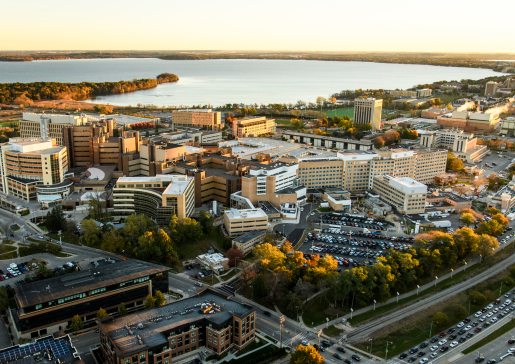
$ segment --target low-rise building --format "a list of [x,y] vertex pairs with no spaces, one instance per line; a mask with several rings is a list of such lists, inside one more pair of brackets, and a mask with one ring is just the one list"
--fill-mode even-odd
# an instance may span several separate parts
[[232,240],[232,244],[233,248],[238,249],[245,255],[251,252],[254,247],[263,243],[266,236],[267,232],[266,230],[252,230]]
[[356,140],[341,138],[331,137],[313,134],[296,132],[292,131],[284,131],[282,135],[287,138],[295,140],[297,142],[319,147],[333,148],[339,150],[369,150],[373,149],[373,143],[368,140]]
[[459,213],[464,209],[469,209],[473,206],[471,200],[469,200],[450,192],[442,192],[437,190],[431,194],[427,194],[427,207],[428,211],[437,210],[445,212],[449,212],[454,211]]
[[493,130],[497,126],[500,121],[499,117],[499,113],[494,111],[495,112],[479,112],[459,111],[455,111],[451,114],[446,114],[437,118],[437,125],[443,126],[443,128],[450,129],[458,128],[468,132]]
[[197,261],[202,267],[206,269],[211,270],[217,274],[220,274],[229,269],[229,259],[220,253],[214,253],[210,254],[209,253],[201,255],[197,256]]
[[216,130],[220,131],[222,127],[221,112],[217,112],[210,109],[186,109],[182,110],[172,111],[172,123],[175,127],[179,126],[186,127],[193,127],[205,129],[210,130]]
[[373,190],[380,195],[380,199],[388,203],[398,210],[400,213],[411,214],[423,213],[425,209],[427,190],[427,186],[408,177],[392,177],[388,175],[376,175],[373,180]]
[[231,208],[232,209],[224,211],[224,225],[227,232],[230,236],[237,236],[253,230],[268,230],[268,216],[261,208],[245,209],[240,210]]
[[432,92],[432,90],[428,88],[423,88],[425,89],[407,90],[394,90],[390,91],[390,94],[394,96],[401,97],[409,97],[422,98],[426,97],[431,96]]
[[257,137],[261,135],[273,134],[276,132],[276,128],[275,119],[268,119],[265,117],[247,117],[245,118],[233,120],[233,126],[232,130],[233,136],[238,138],[249,137]]
[[143,214],[149,217],[156,223],[160,225],[167,225],[173,215],[177,216],[179,220],[190,217],[193,212],[195,204],[194,188],[193,177],[189,177],[184,175],[158,175],[154,177],[121,177],[117,180],[116,185],[113,190],[114,210],[114,219],[118,221],[123,219],[132,214]]
[[31,339],[68,329],[73,316],[79,315],[86,325],[94,324],[97,312],[101,307],[109,313],[116,313],[120,303],[124,302],[129,311],[142,308],[144,300],[148,294],[154,294],[158,290],[164,292],[168,291],[168,268],[149,263],[131,259],[124,261],[107,259],[93,262],[82,270],[59,276],[14,287],[16,308],[11,311],[14,335],[18,338]]
[[19,123],[20,129],[20,138],[48,138],[55,139],[57,145],[64,145],[63,134],[63,128],[70,126],[79,126],[87,124],[88,120],[86,116],[82,114],[64,115],[66,114],[44,114],[24,112]]
[[209,349],[218,355],[224,354],[231,349],[241,350],[254,341],[256,324],[256,310],[253,306],[239,301],[230,295],[209,287],[185,299],[166,305],[116,319],[105,319],[98,322],[101,348],[108,364],[155,363],[169,364],[175,361],[180,361],[181,357],[202,347]]
[[326,200],[334,211],[348,211],[351,209],[351,205],[350,192],[333,188],[329,188],[325,190],[323,196],[324,200]]
[[474,163],[485,156],[488,152],[487,146],[477,144],[477,138],[475,138],[473,133],[466,133],[462,130],[454,129],[444,129],[432,132],[427,132],[421,135],[420,142],[420,147],[431,148],[445,148],[453,152],[457,158],[461,159],[467,163]]

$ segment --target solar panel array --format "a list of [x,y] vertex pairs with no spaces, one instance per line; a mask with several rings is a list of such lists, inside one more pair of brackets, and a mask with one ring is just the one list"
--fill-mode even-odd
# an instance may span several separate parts
[[25,357],[33,354],[39,352],[41,352],[48,348],[51,348],[54,355],[57,358],[70,354],[69,348],[67,347],[66,340],[61,340],[55,343],[53,339],[46,339],[48,340],[39,341],[33,344],[24,345],[20,347],[10,350],[6,352],[0,353],[0,363],[11,361]]

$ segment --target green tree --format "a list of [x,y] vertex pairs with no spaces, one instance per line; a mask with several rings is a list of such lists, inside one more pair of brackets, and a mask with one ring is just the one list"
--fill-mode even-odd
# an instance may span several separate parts
[[148,294],[144,301],[144,307],[147,309],[155,307],[155,298]]
[[84,322],[82,318],[78,315],[76,315],[72,317],[70,326],[73,332],[76,332],[83,329],[84,327]]
[[97,195],[92,197],[89,201],[88,205],[88,209],[89,217],[92,219],[102,223],[103,225],[102,229],[105,231],[108,229],[107,223],[112,222],[113,218],[111,214],[107,209],[106,204],[100,193],[97,193]]
[[103,233],[102,240],[101,249],[107,251],[114,253],[120,252],[124,251],[125,245],[125,241],[123,237],[116,232],[109,231],[104,234]]
[[202,228],[202,230],[203,234],[207,235],[211,234],[211,233],[213,229],[213,222],[214,224],[213,218],[210,214],[203,210],[199,212],[199,222]]
[[47,213],[46,220],[46,225],[47,229],[51,232],[57,232],[60,230],[64,230],[66,226],[66,220],[62,209],[60,205],[58,205],[54,207]]
[[461,320],[465,319],[468,315],[467,309],[463,306],[459,304],[452,304],[449,308],[449,309],[452,314],[456,319]]
[[484,234],[483,234],[479,236],[478,247],[478,252],[481,256],[483,259],[494,254],[494,250],[498,248],[499,246],[498,240],[492,236]]
[[498,221],[491,219],[493,220],[491,220],[487,222],[481,222],[476,230],[475,229],[476,234],[480,235],[484,234],[496,237],[503,234],[504,230]]
[[290,364],[324,364],[325,360],[315,348],[311,345],[307,346],[299,345],[296,349],[291,356],[290,360]]
[[474,224],[476,220],[473,214],[471,213],[463,213],[460,218],[460,221],[466,225],[467,227]]
[[154,306],[157,307],[163,306],[166,302],[165,297],[161,291],[157,290],[154,297]]
[[296,119],[291,119],[290,121],[291,125],[295,128],[299,128],[300,126],[300,120]]
[[475,302],[475,304],[479,306],[483,306],[487,303],[487,299],[486,296],[481,293],[477,291],[473,291],[469,293],[469,300],[473,302]]
[[441,328],[445,327],[449,325],[450,321],[448,317],[445,313],[441,312],[437,312],[433,317],[433,324]]
[[99,228],[95,222],[93,220],[89,219],[86,219],[82,220],[81,224],[83,231],[83,240],[86,245],[90,246],[97,245],[100,241],[100,233]]
[[124,316],[128,314],[128,311],[124,303],[122,302],[118,307],[118,312],[119,316]]
[[491,215],[491,216],[501,213],[501,211],[493,207],[488,207],[490,208],[485,209],[485,213]]
[[100,308],[98,312],[97,313],[96,317],[99,319],[101,319],[105,318],[109,316],[105,309]]

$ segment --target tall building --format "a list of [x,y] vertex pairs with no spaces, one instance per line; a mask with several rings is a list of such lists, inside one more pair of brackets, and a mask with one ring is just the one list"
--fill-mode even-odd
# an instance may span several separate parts
[[233,120],[233,127],[232,131],[234,137],[257,137],[261,135],[274,134],[276,130],[275,119],[268,119],[265,117],[247,117],[245,118]]
[[232,349],[241,350],[255,340],[256,318],[256,309],[251,305],[241,302],[230,295],[209,287],[199,292],[179,301],[163,306],[115,319],[104,319],[98,322],[101,348],[108,364],[170,364],[174,362],[181,362],[182,356],[203,347],[210,349],[218,355],[222,355]]
[[209,109],[192,109],[190,110],[184,110],[172,111],[172,124],[177,127],[177,126],[190,127],[197,127],[210,130],[220,130],[222,126],[221,117],[221,112],[216,112]]
[[123,302],[130,312],[142,308],[144,299],[150,294],[154,295],[157,290],[164,292],[168,291],[168,268],[149,263],[131,259],[124,261],[106,259],[93,262],[87,266],[81,267],[82,271],[73,272],[65,275],[25,284],[15,287],[15,297],[16,309],[12,310],[12,314],[16,337],[30,339],[65,330],[70,326],[73,316],[79,315],[86,325],[94,325],[97,313],[100,308],[105,309],[109,314],[116,313],[119,304]]
[[119,177],[113,190],[114,210],[114,219],[117,221],[123,219],[132,214],[142,214],[146,215],[159,225],[167,225],[173,215],[177,216],[179,220],[190,217],[193,212],[195,204],[194,186],[193,177],[189,177],[184,175],[158,175],[154,177]]
[[488,153],[488,149],[486,145],[478,145],[473,133],[464,133],[463,130],[445,129],[425,133],[421,135],[420,145],[423,147],[436,148],[445,148],[453,152],[459,158],[468,163],[474,163],[480,159]]
[[496,92],[497,94],[498,83],[494,81],[490,81],[486,83],[485,90],[485,96],[495,96]]
[[382,105],[383,101],[382,99],[368,98],[358,98],[354,100],[354,116],[353,123],[363,124],[370,123],[372,127],[372,130],[379,130],[381,127],[381,121]]
[[0,187],[3,193],[21,198],[28,201],[37,198],[37,186],[42,185],[49,186],[54,185],[58,185],[63,182],[68,175],[68,162],[67,151],[65,147],[55,145],[55,140],[48,138],[13,138],[8,142],[0,145],[1,154],[0,167]]
[[87,124],[88,120],[84,115],[73,115],[51,114],[46,114],[28,113],[23,113],[22,119],[19,123],[20,127],[20,137],[25,138],[50,138],[55,139],[57,145],[64,145],[63,134],[63,129],[68,126],[79,126]]
[[373,190],[380,194],[380,199],[395,207],[400,213],[410,214],[423,213],[425,209],[427,190],[427,186],[408,177],[394,177],[387,175],[376,175],[373,179]]

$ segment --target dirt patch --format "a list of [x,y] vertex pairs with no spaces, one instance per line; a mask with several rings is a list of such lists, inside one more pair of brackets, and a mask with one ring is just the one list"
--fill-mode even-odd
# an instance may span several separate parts
[[[35,104],[31,107],[36,107],[48,109],[76,110],[80,109],[81,110],[93,110],[96,105],[107,105],[105,104],[99,104],[73,100],[62,99],[60,100],[52,100],[38,101],[33,103]],[[110,105],[114,108],[120,108],[120,106]]]

